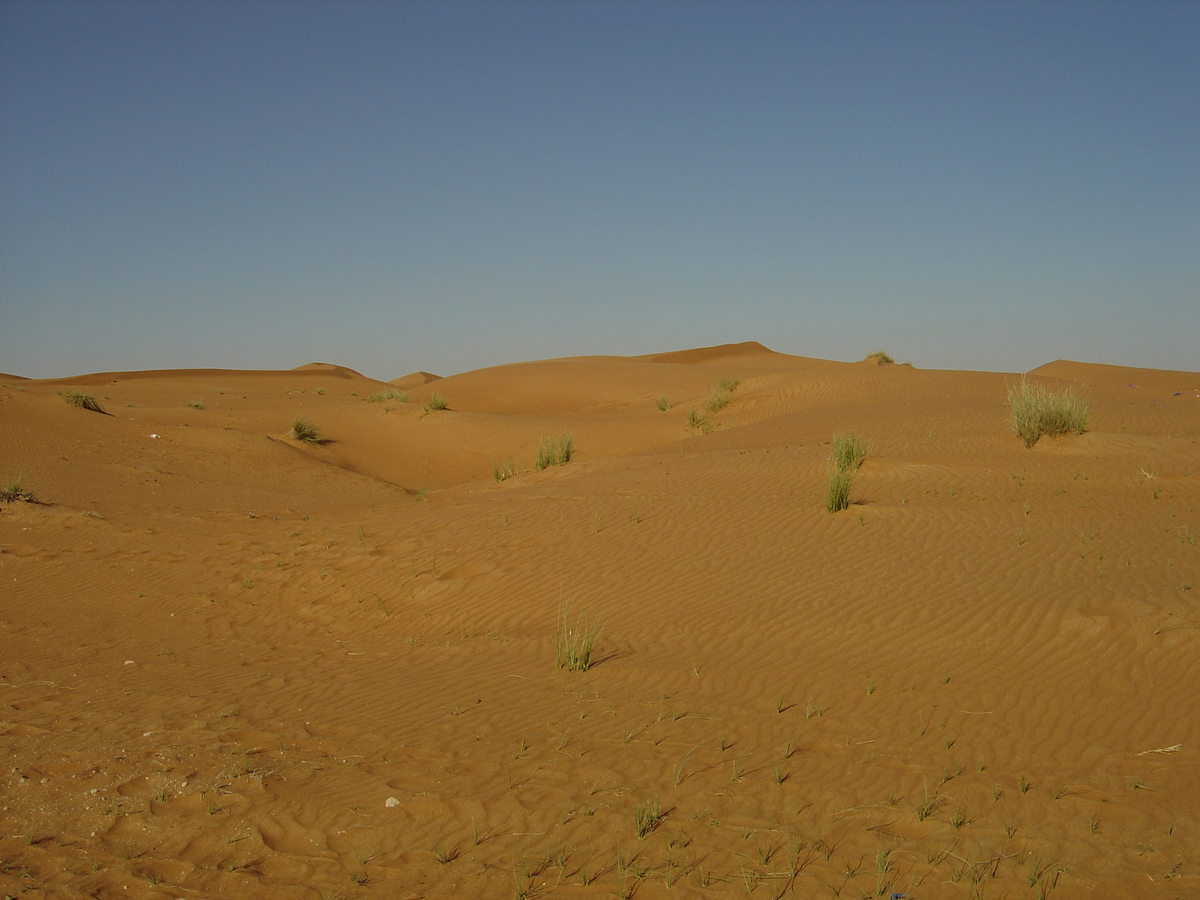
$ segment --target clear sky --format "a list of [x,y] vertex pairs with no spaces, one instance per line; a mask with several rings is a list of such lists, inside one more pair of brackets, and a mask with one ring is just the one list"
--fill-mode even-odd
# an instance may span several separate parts
[[317,360],[343,364],[385,380],[422,368],[443,375],[499,363],[581,354],[637,354],[752,339],[789,353],[850,361],[879,348],[921,367],[1021,371],[1057,358],[1200,371],[1200,2],[655,2],[376,2],[0,0],[0,371],[34,377],[161,367],[287,368]]

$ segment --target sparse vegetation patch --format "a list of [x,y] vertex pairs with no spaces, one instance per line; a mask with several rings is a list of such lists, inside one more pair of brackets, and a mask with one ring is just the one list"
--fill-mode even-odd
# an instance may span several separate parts
[[314,444],[319,443],[319,432],[315,425],[306,419],[302,418],[296,418],[293,422],[289,434],[292,439],[303,442]]
[[858,436],[855,431],[834,433],[833,437],[832,450],[832,460],[835,471],[839,473],[854,472],[859,468],[863,460],[869,455],[870,449],[869,443]]
[[75,389],[67,389],[62,395],[65,401],[69,404],[75,407],[91,411],[103,413],[103,410],[98,403],[94,395]]
[[636,836],[640,839],[644,838],[656,828],[664,817],[658,798],[654,799],[634,807],[634,822]]
[[22,475],[8,475],[0,486],[0,503],[7,504],[15,502],[34,502],[34,495],[24,486],[24,479]]
[[588,617],[586,611],[582,611],[572,619],[571,612],[568,604],[564,603],[561,609],[558,628],[554,638],[554,646],[556,666],[560,669],[576,672],[584,672],[590,668],[592,655],[600,628],[599,620]]
[[448,408],[448,399],[438,393],[434,393],[428,398],[423,407],[426,412],[431,411],[444,410]]
[[368,395],[367,400],[374,403],[381,403],[387,401],[407,402],[410,394],[406,391],[402,391],[391,388],[386,390],[374,393]]
[[739,380],[730,376],[725,376],[718,380],[715,390],[722,393],[732,393],[740,384]]
[[887,353],[881,350],[871,351],[866,357],[865,360],[874,360],[878,366],[885,366],[894,364],[895,360]]
[[573,451],[573,436],[566,431],[557,436],[542,438],[537,449],[536,466],[537,470],[543,470],[551,466],[558,466],[566,464],[571,458]]
[[830,475],[826,490],[825,505],[828,512],[833,513],[847,509],[850,503],[849,499],[850,487],[853,476],[851,472],[841,472],[835,471]]
[[1012,416],[1013,427],[1027,448],[1034,446],[1043,433],[1052,437],[1070,433],[1081,434],[1085,431],[1089,416],[1088,405],[1076,395],[1071,387],[1053,390],[1040,383],[1027,382],[1023,379],[1018,386],[1010,388],[1007,399]]

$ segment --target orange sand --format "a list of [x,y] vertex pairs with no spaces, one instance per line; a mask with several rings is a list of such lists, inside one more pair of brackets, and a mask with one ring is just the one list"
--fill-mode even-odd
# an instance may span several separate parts
[[[1200,375],[1055,361],[1031,375],[1075,386],[1092,405],[1089,432],[1023,447],[1009,425],[1004,393],[1018,376],[829,362],[781,355],[751,343],[652,356],[561,359],[497,367],[444,378],[418,372],[387,385],[330,364],[279,372],[208,370],[112,373],[52,381],[0,376],[0,474],[21,472],[38,501],[0,507],[0,892],[21,897],[251,898],[788,897],[1176,898],[1200,895]],[[823,510],[831,432],[854,428],[874,442],[844,513]],[[602,619],[596,665],[583,674],[556,670],[552,645],[562,602]],[[540,437],[571,432],[577,455],[562,468],[532,469]],[[685,423],[725,375],[742,382],[702,431]],[[107,415],[71,408],[56,393],[72,386],[95,393]],[[326,443],[305,446],[286,437],[296,415],[316,423]],[[635,834],[635,810],[658,801],[664,817],[644,838]],[[433,392],[449,399],[449,410],[422,412]],[[518,474],[497,484],[491,469],[509,462]],[[367,400],[399,386],[410,400]]]

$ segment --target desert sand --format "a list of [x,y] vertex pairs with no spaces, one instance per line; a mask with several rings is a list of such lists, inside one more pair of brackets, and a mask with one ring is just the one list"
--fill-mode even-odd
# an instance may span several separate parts
[[[1005,396],[1020,376],[783,356],[754,342],[650,356],[572,358],[507,365],[441,378],[421,371],[385,384],[331,363],[280,371],[191,370],[106,373],[47,381],[0,375],[0,475],[20,473],[35,500],[0,506],[0,892],[9,897],[194,898],[889,897],[936,898],[1183,898],[1200,892],[1200,374],[1053,361],[1027,377],[1073,388],[1091,405],[1088,431],[1024,446],[1012,431]],[[824,510],[832,433],[853,429],[872,443],[842,513]],[[600,629],[588,671],[559,670],[553,649],[564,606]],[[533,464],[540,438],[571,433],[571,461],[539,471]],[[104,413],[71,407],[60,395],[71,388],[94,394]],[[321,444],[288,437],[296,416],[318,426]],[[724,408],[706,412],[720,379],[737,380]]]

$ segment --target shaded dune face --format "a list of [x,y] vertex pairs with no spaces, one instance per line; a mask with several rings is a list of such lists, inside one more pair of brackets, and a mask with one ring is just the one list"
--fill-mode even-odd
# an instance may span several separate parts
[[[0,882],[5,895],[222,898],[807,897],[833,896],[1143,898],[1200,896],[1200,782],[1196,781],[1200,686],[1200,375],[1056,360],[1025,376],[1051,387],[1072,387],[1090,405],[1087,432],[1022,446],[1004,400],[1021,375],[934,371],[786,356],[751,342],[648,356],[552,359],[439,377],[417,372],[386,384],[326,362],[287,371],[189,370],[111,373],[42,381],[0,375],[0,475],[18,475],[36,501],[0,505]],[[833,433],[854,431],[870,444],[842,513],[825,512]],[[596,639],[586,671],[558,669],[555,648],[590,628]],[[570,460],[538,469],[539,445],[570,434]],[[69,389],[93,395],[103,415],[63,402]],[[317,428],[315,444],[288,436],[298,417]]]

